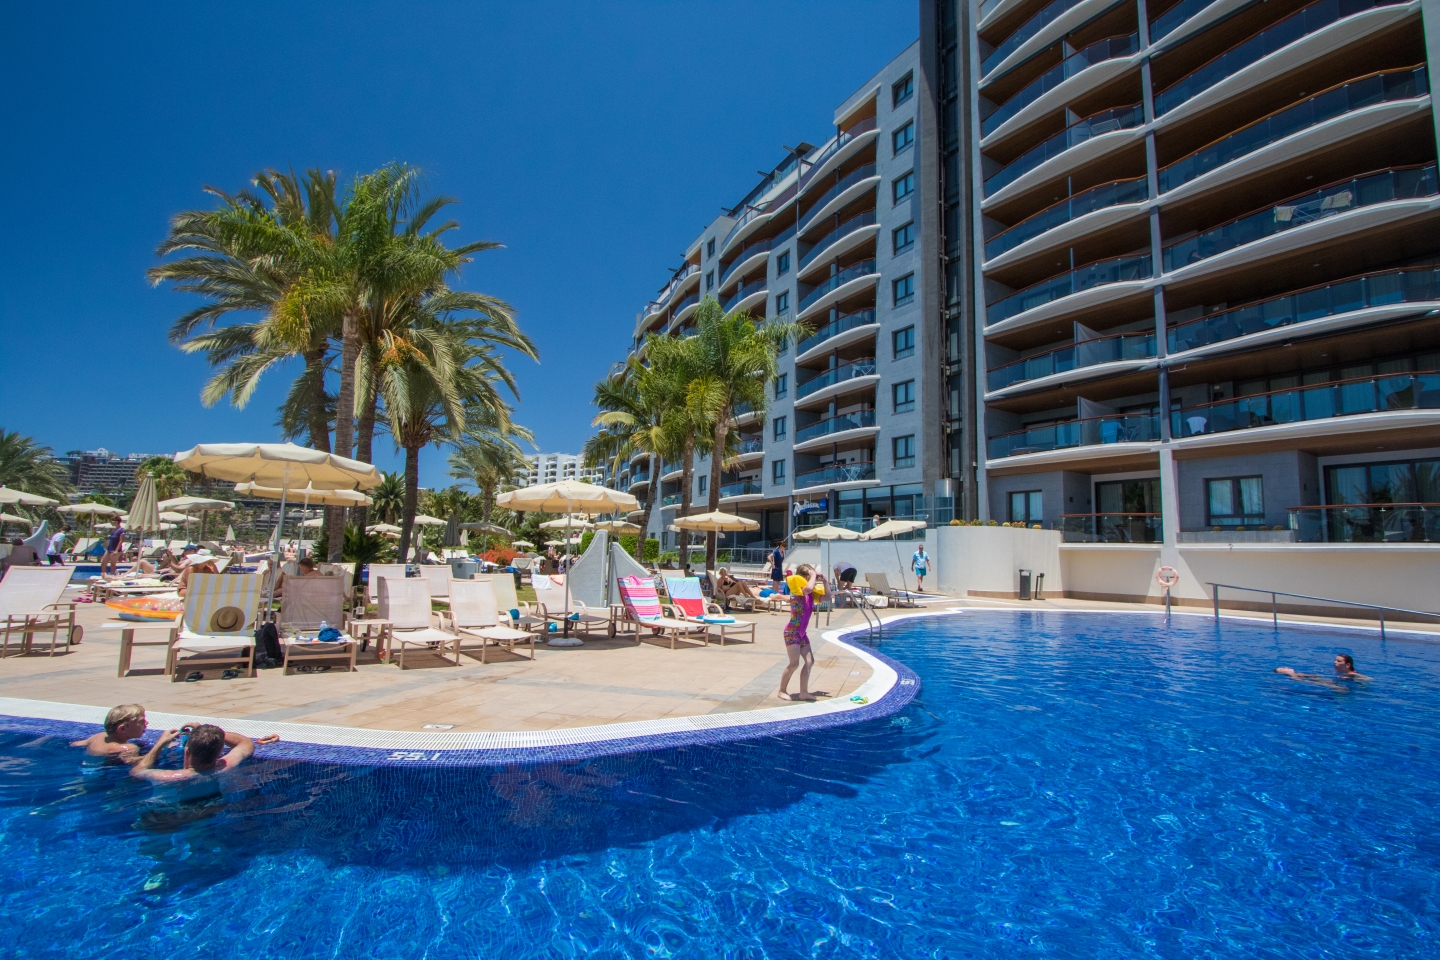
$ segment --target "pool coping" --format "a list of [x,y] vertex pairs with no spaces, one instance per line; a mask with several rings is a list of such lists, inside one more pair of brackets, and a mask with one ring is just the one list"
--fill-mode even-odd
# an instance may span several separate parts
[[[870,666],[872,673],[850,696],[743,711],[536,731],[489,731],[455,732],[401,731],[152,712],[146,714],[152,731],[193,723],[210,723],[254,737],[275,732],[282,742],[261,748],[262,758],[374,766],[487,767],[582,761],[603,757],[814,731],[887,717],[904,708],[920,690],[920,679],[911,669],[876,650],[844,639],[871,631],[866,623],[823,632],[823,640],[845,648]],[[0,697],[0,730],[78,739],[99,731],[109,707]],[[918,617],[957,615],[965,610],[954,608],[883,617],[881,626]]]

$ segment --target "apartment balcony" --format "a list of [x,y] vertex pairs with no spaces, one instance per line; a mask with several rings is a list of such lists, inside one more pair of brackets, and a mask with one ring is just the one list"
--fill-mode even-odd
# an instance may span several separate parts
[[1376,272],[1299,290],[1293,293],[1256,302],[1171,327],[1167,331],[1168,354],[1196,351],[1196,357],[1215,352],[1203,349],[1220,343],[1230,350],[1244,345],[1254,345],[1293,335],[1290,328],[1303,323],[1308,331],[1325,332],[1337,328],[1394,319],[1440,308],[1440,269],[1428,267]]
[[1288,507],[1290,528],[1294,533],[1294,541],[1305,543],[1354,543],[1383,544],[1440,543],[1440,503],[1414,502]]
[[[1278,72],[1295,67],[1309,59],[1336,55],[1333,45],[1314,43],[1305,49],[1298,45],[1329,27],[1344,21],[1343,34],[1345,42],[1352,42],[1407,15],[1405,0],[1318,0],[1313,3],[1232,47],[1156,94],[1154,98],[1156,117],[1165,116],[1183,106],[1190,106],[1189,113],[1215,105],[1232,95],[1264,81]],[[1261,61],[1283,52],[1284,64],[1273,62],[1258,68]],[[1200,97],[1213,89],[1214,95]]]
[[[1284,140],[1283,158],[1292,162],[1299,149],[1299,142],[1304,132],[1326,126],[1320,147],[1341,141],[1360,129],[1369,129],[1390,116],[1406,116],[1412,111],[1384,106],[1399,103],[1428,111],[1428,70],[1423,66],[1418,68],[1378,73],[1331,88],[1306,100],[1275,112],[1160,169],[1159,190],[1163,194]],[[1344,123],[1340,118],[1350,118],[1356,122]]]
[[736,461],[743,463],[749,463],[760,457],[763,457],[764,449],[763,439],[759,438],[744,439],[739,442],[736,454]]
[[796,474],[794,492],[809,491],[816,489],[863,486],[876,482],[875,464],[871,462],[855,462]]
[[[1252,244],[1278,234],[1344,215],[1369,207],[1437,196],[1437,165],[1433,162],[1422,166],[1396,168],[1341,182],[1269,206],[1166,246],[1163,254],[1165,272],[1170,273],[1244,245]],[[1361,218],[1356,225],[1368,224],[1370,218]]]
[[874,336],[879,327],[875,309],[871,308],[840,316],[798,342],[796,349],[796,363],[802,363],[817,357],[825,350],[836,349]]
[[[1044,47],[1052,40],[1078,25],[1077,20],[1087,17],[1091,11],[1080,11],[1080,18],[1065,18],[1065,22],[1057,24],[1055,30],[1045,31],[1046,27],[1056,24],[1068,11],[1085,4],[1088,0],[1053,0],[995,47],[981,62],[982,83],[1016,53],[1021,54],[1012,59],[1017,63]],[[1103,9],[1105,0],[1090,0],[1092,5]]]
[[1014,432],[987,438],[987,456],[991,461],[1013,456],[1080,447],[1117,444],[1153,443],[1160,440],[1160,419],[1155,414],[1116,414],[1030,427]]
[[[1093,231],[1141,212],[1141,204],[1149,198],[1146,177],[1141,177],[1102,184],[1065,199],[1012,226],[985,243],[984,251],[988,266],[1005,254],[1026,246],[1043,235],[1051,234],[1046,240],[1051,244],[1062,244],[1082,233]],[[1075,228],[1068,230],[1058,229],[1073,223]],[[1091,216],[1107,210],[1106,216]]]
[[702,295],[698,292],[685,298],[674,306],[672,316],[671,331],[676,330],[693,314],[698,307]]
[[[1010,195],[1051,178],[1142,136],[1141,126],[1144,122],[1143,103],[1104,110],[1075,122],[1062,131],[1022,154],[985,180],[983,186],[986,207],[1003,199],[1001,192]],[[1006,190],[1013,185],[1015,190]]]
[[823,182],[825,177],[840,167],[849,159],[857,154],[878,135],[878,120],[873,116],[859,121],[847,130],[841,132],[833,142],[827,146],[817,155],[809,168],[798,178],[799,195],[804,195]]
[[[985,323],[990,327],[1050,304],[1097,290],[1097,295],[1085,298],[1085,303],[1102,302],[1107,299],[1106,292],[1120,297],[1152,277],[1151,258],[1148,254],[1098,261],[1048,279],[987,305]],[[1130,289],[1104,289],[1127,285]]]
[[[796,403],[809,398],[812,402],[841,392],[848,385],[859,386],[878,380],[874,358],[862,358],[838,366],[797,384],[796,389]],[[800,372],[797,368],[797,378]]]
[[738,272],[741,276],[767,256],[774,244],[773,237],[744,245],[740,253],[723,271],[720,277],[719,284],[721,290],[725,287],[727,280]]
[[662,509],[676,507],[680,505],[682,501],[682,495],[678,493],[663,496],[660,504]]
[[683,474],[683,467],[676,466],[661,476],[661,482],[669,482],[680,479]]
[[1066,347],[1016,361],[991,369],[987,373],[987,390],[1000,391],[1019,383],[1031,383],[1055,376],[1094,367],[1094,376],[1102,376],[1144,368],[1156,355],[1155,333],[1124,334],[1084,341]]
[[795,434],[793,451],[797,453],[818,450],[832,445],[875,434],[878,430],[874,408],[835,416],[797,429]]
[[879,279],[875,259],[855,264],[828,278],[800,297],[797,319],[806,319],[864,289],[878,284]]
[[1163,538],[1162,513],[1096,513],[1092,514],[1062,514],[1056,526],[1061,532],[1063,541],[1070,543],[1160,543]]
[[747,425],[757,419],[758,415],[751,403],[747,402],[736,405],[732,409],[732,422],[737,426]]
[[632,475],[627,488],[629,492],[633,493],[640,488],[648,485],[651,476],[647,473]]
[[798,275],[803,276],[811,265],[822,266],[824,262],[817,259],[824,253],[832,257],[839,257],[874,238],[880,232],[875,210],[867,210],[845,221],[819,239],[813,247],[801,256]]
[[796,187],[792,185],[773,197],[750,206],[741,214],[721,245],[719,254],[722,259],[730,253],[740,242],[760,229],[797,196]]
[[[1002,104],[980,123],[982,141],[990,139],[1005,128],[1019,128],[1028,118],[1026,114],[1037,116],[1046,109],[1057,106],[1085,90],[1091,89],[1112,78],[1130,66],[1131,60],[1138,50],[1138,34],[1102,39],[1069,56]],[[1083,74],[1087,75],[1084,83],[1074,83]],[[1108,69],[1095,69],[1103,64],[1108,65]]]
[[877,174],[876,164],[872,163],[861,166],[838,181],[820,196],[801,222],[798,231],[802,236],[826,217],[840,210],[869,191],[873,191],[881,179]]
[[764,301],[767,290],[767,280],[763,277],[739,288],[736,292],[722,302],[722,309],[727,313],[735,312],[748,309]]
[[720,489],[720,502],[760,498],[763,494],[762,482],[756,479],[750,479],[722,485]]

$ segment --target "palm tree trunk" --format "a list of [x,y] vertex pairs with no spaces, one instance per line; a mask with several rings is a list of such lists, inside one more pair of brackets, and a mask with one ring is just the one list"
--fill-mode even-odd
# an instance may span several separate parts
[[[326,410],[327,400],[323,373],[312,378],[313,388],[309,403],[308,420],[309,443],[312,449],[329,453],[331,449],[330,426]],[[323,344],[314,350],[306,351],[303,356],[307,370],[314,371],[325,364],[328,345]],[[341,529],[343,542],[343,508],[325,507],[324,511],[327,530]],[[327,555],[330,546],[327,542]]]
[[[692,490],[694,466],[695,438],[694,429],[686,431],[682,463],[681,494],[680,512],[676,516],[681,517],[689,515],[692,502]],[[680,541],[680,562],[682,571],[688,562],[691,533],[687,530],[682,530],[679,535]]]
[[638,537],[635,554],[635,560],[643,566],[644,562],[644,549],[653,512],[656,502],[659,497],[658,491],[660,487],[659,476],[663,474],[664,461],[662,457],[655,456],[653,465],[652,482],[647,485],[647,492],[640,526],[641,531]]
[[[333,452],[342,457],[351,457],[354,429],[355,385],[355,371],[359,350],[357,318],[348,311],[342,319],[342,343]],[[340,562],[343,554],[344,527],[339,523],[332,523],[329,530],[328,554],[330,562]],[[342,512],[338,508],[334,514]]]
[[400,549],[400,561],[405,562],[409,556],[415,516],[417,511],[418,485],[418,459],[419,447],[405,446],[405,496],[401,522]]
[[[723,454],[730,426],[731,407],[728,403],[721,411],[715,428],[714,447],[712,452],[708,500],[708,509],[711,513],[719,509]],[[717,548],[717,533],[711,530],[706,536],[706,570],[715,569]]]
[[[378,404],[378,387],[372,374],[371,380],[357,425],[356,459],[366,463],[372,463],[373,447],[373,439],[376,423]],[[352,508],[353,523],[362,528],[368,523],[368,508],[363,505]]]

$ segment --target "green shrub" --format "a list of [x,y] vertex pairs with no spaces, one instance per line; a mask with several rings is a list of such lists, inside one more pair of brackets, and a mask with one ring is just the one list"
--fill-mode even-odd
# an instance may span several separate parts
[[647,538],[644,543],[643,554],[644,562],[652,563],[657,561],[660,551],[660,544],[658,538]]

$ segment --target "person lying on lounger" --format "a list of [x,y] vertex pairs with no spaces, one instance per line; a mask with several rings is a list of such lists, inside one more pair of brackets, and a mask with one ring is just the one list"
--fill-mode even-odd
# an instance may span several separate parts
[[719,568],[716,576],[715,591],[721,599],[740,598],[760,599],[758,592],[752,587],[738,580],[725,568]]

